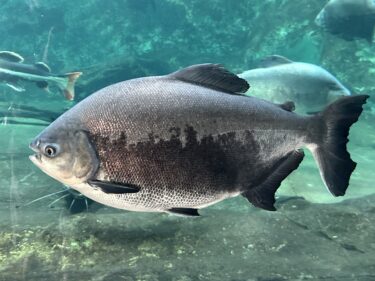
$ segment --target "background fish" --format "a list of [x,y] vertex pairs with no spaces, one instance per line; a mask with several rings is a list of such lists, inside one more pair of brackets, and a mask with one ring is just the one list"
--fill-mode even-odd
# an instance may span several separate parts
[[321,113],[315,116],[305,117],[263,100],[242,95],[249,87],[247,82],[217,65],[208,64],[189,67],[166,76],[142,78],[127,81],[107,87],[93,94],[62,115],[33,140],[30,146],[37,154],[30,156],[31,161],[47,174],[92,199],[108,206],[135,211],[168,212],[193,216],[197,216],[199,209],[233,196],[243,195],[255,206],[268,210],[274,210],[275,193],[284,178],[298,167],[304,156],[301,148],[307,146],[312,152],[319,166],[323,180],[333,195],[338,196],[344,195],[348,185],[350,176],[356,165],[346,150],[347,135],[350,127],[358,118],[368,96],[356,96],[343,98],[330,105]]
[[249,82],[251,88],[248,92],[249,95],[268,100],[277,103],[284,103],[287,101],[293,101],[296,105],[296,110],[301,113],[320,111],[329,103],[342,96],[346,96],[350,95],[350,91],[330,73],[324,69],[316,65],[300,62],[294,62],[282,56],[274,55],[264,59],[261,64],[261,68],[254,69],[243,72],[238,76]]
[[35,82],[38,87],[44,89],[48,89],[49,83],[54,83],[63,93],[66,99],[70,100],[74,100],[74,83],[81,74],[81,72],[74,72],[61,75],[53,74],[48,66],[42,62],[38,62],[34,64],[23,64],[24,59],[19,55],[15,53],[7,51],[2,51],[0,54],[0,83],[4,83],[15,91],[24,91],[23,87],[18,83],[21,81],[26,81]]
[[347,40],[352,40],[356,38],[363,38],[372,43],[375,21],[375,0],[330,0],[317,16],[315,21],[317,25],[323,28],[332,34],[337,35]]

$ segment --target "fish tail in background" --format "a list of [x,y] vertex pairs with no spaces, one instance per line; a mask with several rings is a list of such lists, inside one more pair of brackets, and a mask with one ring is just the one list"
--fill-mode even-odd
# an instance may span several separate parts
[[356,166],[356,164],[350,157],[347,147],[348,137],[350,128],[359,118],[363,110],[363,106],[370,96],[364,95],[353,96],[343,97],[331,104],[324,110],[313,117],[314,122],[317,124],[310,132],[313,144],[308,146],[312,153],[319,167],[321,176],[325,184],[331,193],[335,196],[343,196],[348,188],[350,177]]
[[75,93],[74,89],[76,80],[82,75],[82,72],[71,72],[73,73],[68,73],[60,76],[58,80],[56,80],[58,86],[64,94],[65,98],[68,100],[73,100],[75,95]]

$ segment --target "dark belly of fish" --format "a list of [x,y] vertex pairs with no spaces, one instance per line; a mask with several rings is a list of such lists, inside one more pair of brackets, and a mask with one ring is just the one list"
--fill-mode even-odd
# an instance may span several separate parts
[[121,195],[121,199],[135,206],[141,206],[152,209],[167,209],[175,207],[199,207],[237,194],[261,183],[271,172],[278,163],[263,163],[259,161],[259,154],[260,150],[251,131],[245,131],[240,140],[234,132],[222,134],[218,136],[208,136],[198,140],[197,135],[193,127],[186,127],[183,133],[177,128],[172,128],[172,137],[167,140],[162,140],[151,134],[148,141],[135,144],[128,144],[124,134],[114,141],[97,135],[91,136],[96,147],[100,162],[100,169],[107,176],[106,180],[113,182],[127,183],[139,186],[142,190],[138,193]]

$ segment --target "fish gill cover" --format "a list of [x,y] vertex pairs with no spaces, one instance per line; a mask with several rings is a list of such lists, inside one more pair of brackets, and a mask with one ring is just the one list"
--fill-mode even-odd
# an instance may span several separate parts
[[[279,212],[271,214],[251,207],[241,198],[229,200],[202,211],[203,217],[194,220],[157,214],[130,213],[106,208],[86,201],[39,171],[27,158],[30,153],[28,145],[35,135],[74,103],[67,101],[57,92],[47,93],[26,84],[26,91],[18,94],[7,88],[0,88],[1,121],[0,134],[0,281],[21,280],[258,280],[371,280],[375,278],[374,213],[373,183],[375,178],[372,172],[375,158],[374,109],[371,99],[359,123],[351,130],[349,148],[352,156],[359,164],[352,178],[348,196],[355,199],[333,204],[334,200],[322,193],[323,185],[311,156],[307,155],[298,172],[285,181],[281,195],[294,196],[305,196],[306,200],[299,198],[287,198],[278,203]],[[9,50],[22,55],[27,63],[42,61],[59,73],[80,71],[84,73],[76,85],[76,102],[98,90],[113,83],[136,77],[165,74],[192,64],[210,62],[221,63],[236,74],[257,67],[259,61],[272,54],[280,54],[294,61],[301,61],[320,65],[327,69],[355,93],[365,93],[374,96],[375,47],[364,40],[346,41],[324,32],[313,21],[327,1],[250,0],[117,0],[109,1],[89,0],[65,1],[39,0],[0,0],[0,50]],[[80,204],[80,211],[90,210],[73,216],[68,212],[74,204]],[[60,194],[23,206],[32,200],[61,190]],[[12,114],[23,118],[11,118]]]

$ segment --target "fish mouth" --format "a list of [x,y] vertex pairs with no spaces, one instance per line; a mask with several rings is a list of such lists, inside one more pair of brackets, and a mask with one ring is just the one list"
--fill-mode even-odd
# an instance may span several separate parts
[[320,27],[325,28],[326,26],[325,16],[325,12],[326,11],[322,10],[315,19],[315,24]]
[[42,162],[41,158],[42,156],[39,149],[40,144],[40,140],[34,140],[33,142],[29,144],[29,148],[35,152],[35,154],[34,155],[30,155],[29,158],[33,163],[37,165]]
[[29,158],[34,164],[38,166],[42,161],[42,156],[39,149],[40,143],[39,139],[38,141],[33,141],[33,142],[29,144],[29,148],[35,152],[35,154],[29,156]]
[[41,154],[39,153],[35,153],[37,154],[30,155],[29,158],[35,165],[41,164],[42,163]]

